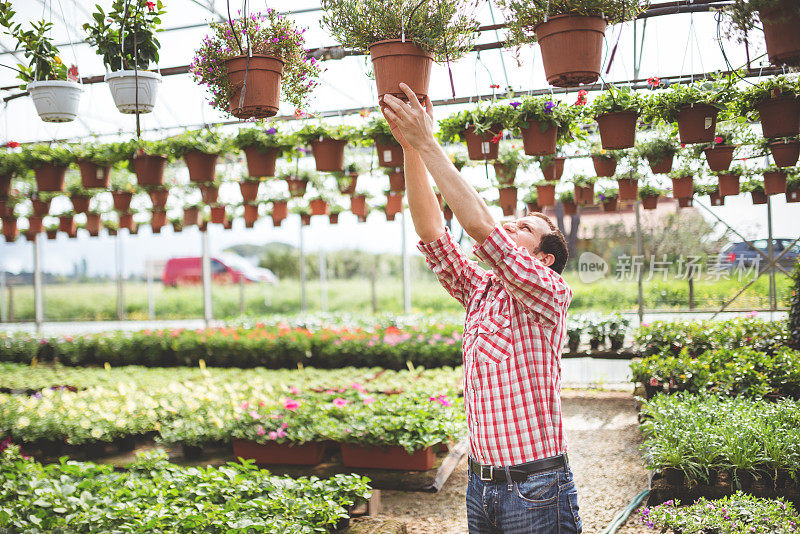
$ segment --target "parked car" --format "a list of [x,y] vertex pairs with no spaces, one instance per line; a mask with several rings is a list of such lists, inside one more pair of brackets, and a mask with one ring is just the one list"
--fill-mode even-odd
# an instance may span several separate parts
[[[744,241],[729,244],[720,252],[719,263],[724,265],[730,269],[734,269],[738,266],[749,267],[756,265],[761,269],[765,268],[768,260],[751,247]],[[787,247],[791,247],[780,259],[778,263],[787,270],[793,267],[800,253],[800,243],[796,243],[792,246],[793,239],[781,238],[773,238],[774,256],[778,257]],[[753,245],[768,257],[768,239],[759,239],[752,241]]]
[[[270,270],[253,266],[241,257],[233,255],[221,255],[210,258],[212,283],[239,283],[241,279],[245,282],[276,283],[278,279]],[[202,257],[197,257],[169,258],[163,270],[162,281],[165,286],[176,287],[180,285],[198,284],[202,283]]]

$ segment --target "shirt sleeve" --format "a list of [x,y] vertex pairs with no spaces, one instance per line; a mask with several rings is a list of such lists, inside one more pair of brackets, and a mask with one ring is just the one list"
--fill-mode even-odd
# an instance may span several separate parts
[[428,266],[434,273],[443,287],[466,308],[468,307],[469,299],[473,291],[488,273],[475,262],[469,259],[461,248],[455,241],[449,229],[445,229],[445,233],[435,241],[425,244],[421,240],[418,245],[418,249],[424,254]]
[[509,293],[525,307],[549,323],[556,324],[560,321],[563,312],[568,307],[572,297],[572,291],[560,275],[545,265],[523,248],[516,245],[502,228],[496,227],[483,243],[474,247],[474,251],[477,257],[492,267],[495,274]]

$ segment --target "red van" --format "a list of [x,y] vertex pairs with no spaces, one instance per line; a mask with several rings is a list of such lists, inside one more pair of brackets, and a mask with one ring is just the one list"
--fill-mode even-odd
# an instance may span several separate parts
[[[236,256],[225,256],[223,257],[211,257],[210,262],[212,282],[218,284],[239,283],[242,279],[247,282],[277,283],[277,277],[268,269],[254,267],[242,259]],[[162,277],[162,281],[165,286],[176,287],[180,285],[202,284],[202,257],[170,258],[165,265]]]

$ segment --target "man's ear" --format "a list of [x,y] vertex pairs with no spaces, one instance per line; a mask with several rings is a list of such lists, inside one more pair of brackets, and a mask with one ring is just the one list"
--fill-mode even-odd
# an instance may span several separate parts
[[542,263],[546,266],[548,267],[552,266],[555,260],[555,258],[553,254],[542,254],[544,255],[540,258],[539,258]]

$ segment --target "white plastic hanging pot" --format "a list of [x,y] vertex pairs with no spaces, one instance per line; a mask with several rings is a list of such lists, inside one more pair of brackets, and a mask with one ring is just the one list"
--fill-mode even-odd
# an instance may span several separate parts
[[76,119],[82,91],[80,84],[70,81],[33,81],[28,84],[27,89],[31,96],[38,114],[44,122],[69,122]]
[[109,85],[115,104],[120,112],[125,114],[148,113],[152,111],[155,104],[159,85],[162,79],[160,74],[148,71],[138,71],[138,109],[137,105],[137,76],[134,70],[122,70],[109,73],[105,75],[105,80]]

